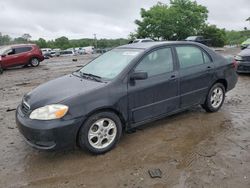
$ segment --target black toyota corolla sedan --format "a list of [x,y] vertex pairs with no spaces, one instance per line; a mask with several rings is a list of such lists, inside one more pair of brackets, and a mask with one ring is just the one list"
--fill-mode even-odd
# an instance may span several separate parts
[[226,92],[234,88],[237,81],[237,76],[234,65],[204,45],[190,42],[150,42],[130,44],[118,47],[102,55],[88,63],[79,70],[41,85],[24,96],[22,102],[18,107],[16,113],[16,122],[27,143],[36,148],[46,150],[76,146],[96,154],[100,154],[111,150],[119,140],[123,131],[133,129],[142,124],[162,118],[168,115],[182,111],[194,105],[201,105],[208,112],[217,112],[223,104]]

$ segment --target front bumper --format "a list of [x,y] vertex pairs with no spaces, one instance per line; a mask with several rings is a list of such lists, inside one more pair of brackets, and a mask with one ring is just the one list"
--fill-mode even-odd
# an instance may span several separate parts
[[237,70],[238,73],[250,73],[250,62],[246,61],[238,61],[238,65]]
[[20,132],[24,137],[26,142],[33,147],[38,149],[45,150],[50,150],[70,148],[75,146],[77,137],[78,131],[83,122],[83,118],[81,118],[70,120],[53,120],[47,121],[33,120],[24,115],[21,110],[19,105],[16,112],[16,123],[18,128]]

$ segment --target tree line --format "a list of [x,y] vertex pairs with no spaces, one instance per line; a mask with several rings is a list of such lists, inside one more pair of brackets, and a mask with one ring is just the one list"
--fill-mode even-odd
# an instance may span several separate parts
[[[183,40],[189,36],[200,35],[204,36],[206,38],[211,40],[211,45],[217,47],[221,47],[227,44],[238,44],[250,37],[250,31],[245,26],[244,31],[226,31],[225,29],[221,29],[214,25],[207,24],[208,15],[208,11],[207,7],[200,5],[195,1],[187,0],[170,0],[170,5],[163,3],[159,2],[148,10],[142,8],[140,13],[141,15],[141,20],[134,20],[137,27],[136,31],[130,34],[130,38],[143,38],[148,37],[157,40]],[[245,20],[250,22],[250,17]]]

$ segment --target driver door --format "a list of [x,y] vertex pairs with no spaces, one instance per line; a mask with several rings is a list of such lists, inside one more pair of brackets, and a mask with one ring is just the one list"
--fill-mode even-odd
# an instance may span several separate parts
[[180,100],[178,93],[178,86],[179,80],[177,71],[175,69],[172,48],[168,47],[157,49],[147,54],[139,63],[135,68],[134,72],[148,72],[148,78],[144,80],[136,80],[128,82],[128,90],[129,112],[130,120],[132,124],[136,124],[142,122],[155,118],[176,110],[179,108]]
[[2,56],[2,60],[3,64],[2,62],[4,68],[11,67],[16,65],[20,63],[20,61],[19,63],[20,59],[18,55],[17,53],[16,55],[15,49],[12,48],[10,49],[4,54],[6,54],[3,58]]

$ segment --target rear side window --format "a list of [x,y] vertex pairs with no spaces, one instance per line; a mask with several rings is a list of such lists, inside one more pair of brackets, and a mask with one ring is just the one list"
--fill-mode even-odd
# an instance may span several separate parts
[[194,66],[203,64],[204,63],[203,54],[204,54],[199,48],[191,46],[182,46],[180,47],[176,47],[176,49],[180,65],[180,68],[185,68]]
[[204,61],[205,63],[209,63],[212,62],[210,57],[204,52],[203,53]]
[[15,54],[23,53],[26,52],[31,51],[32,48],[30,47],[17,47],[19,48],[15,48]]
[[165,73],[173,71],[173,59],[172,55],[171,48],[166,48],[162,49],[159,49],[152,52],[145,56],[141,62],[139,63],[135,69],[136,72],[139,71],[147,72],[149,77]]

